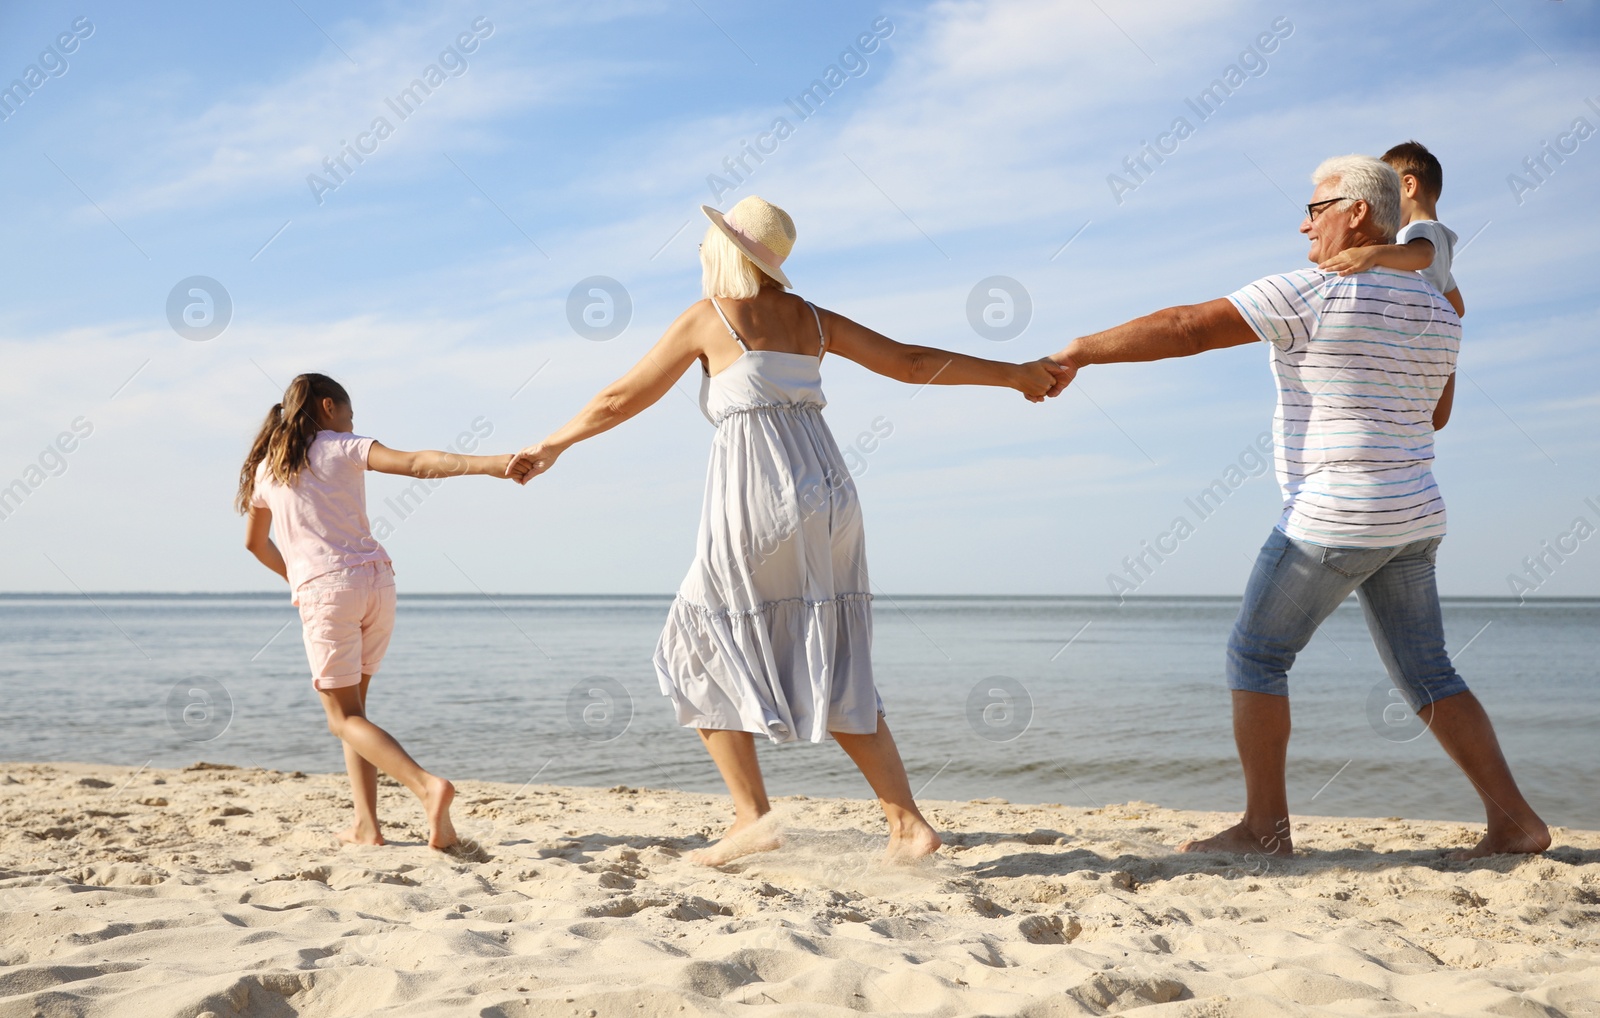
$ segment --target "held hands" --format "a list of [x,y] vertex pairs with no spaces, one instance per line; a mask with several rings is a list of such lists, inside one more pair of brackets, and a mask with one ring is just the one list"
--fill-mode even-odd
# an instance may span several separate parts
[[1336,272],[1343,277],[1367,271],[1377,265],[1379,254],[1377,246],[1362,246],[1345,249],[1318,264],[1319,270]]
[[1052,398],[1057,396],[1069,386],[1075,378],[1079,365],[1071,358],[1069,347],[1044,359],[1043,363],[1050,365],[1054,372],[1054,383],[1044,395]]
[[510,458],[505,469],[505,476],[522,485],[551,468],[563,449],[545,443],[536,443],[525,448]]
[[1016,365],[1020,372],[1014,386],[1031,402],[1038,403],[1057,395],[1067,387],[1076,371],[1075,366],[1065,366],[1050,358],[1041,359]]

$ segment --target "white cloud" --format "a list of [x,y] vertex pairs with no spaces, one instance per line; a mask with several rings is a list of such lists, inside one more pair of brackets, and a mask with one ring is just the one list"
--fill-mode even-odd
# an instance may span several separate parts
[[[543,33],[581,20],[593,24],[617,14],[595,11],[580,19],[572,12],[515,10],[512,25],[483,14],[484,6],[453,3],[446,9],[431,8],[383,25],[350,20],[338,28],[343,52],[328,52],[280,77],[235,88],[191,116],[163,114],[150,105],[126,108],[122,189],[104,203],[114,216],[136,217],[178,210],[196,210],[264,194],[291,192],[311,206],[315,204],[307,175],[338,183],[323,164],[383,117],[394,131],[363,164],[346,155],[347,179],[399,173],[405,152],[433,154],[449,147],[494,148],[493,125],[537,107],[556,108],[587,90],[604,89],[638,72],[599,57],[582,57],[543,38]],[[408,115],[385,103],[413,86],[430,66],[445,72],[442,84],[415,92],[422,100]],[[456,50],[458,36],[476,33],[475,52]],[[443,62],[462,59],[453,73]],[[174,90],[191,83],[169,81]]]
[[[1463,236],[1493,220],[1459,264],[1469,307],[1465,361],[1505,410],[1565,464],[1555,481],[1537,451],[1488,400],[1467,392],[1440,447],[1456,520],[1540,537],[1539,498],[1594,464],[1592,236],[1580,204],[1600,170],[1600,152],[1584,150],[1520,209],[1503,184],[1528,145],[1567,119],[1571,87],[1547,65],[1461,46],[1431,71],[1426,90],[1344,55],[1335,12],[1306,12],[1265,76],[1255,79],[1119,209],[1103,179],[1277,15],[1263,6],[1102,3],[1138,46],[1090,5],[943,3],[899,16],[887,48],[758,170],[748,188],[790,206],[802,237],[792,264],[805,293],[896,337],[1019,360],[1162,305],[1215,297],[1259,275],[1301,265],[1305,242],[1293,233],[1307,172],[1323,155],[1420,136],[1446,159],[1445,216]],[[16,474],[73,415],[91,414],[97,434],[0,529],[10,589],[63,589],[37,548],[65,548],[89,588],[239,589],[271,580],[242,552],[227,501],[243,447],[281,383],[297,370],[324,369],[351,384],[361,428],[398,447],[443,445],[477,415],[493,420],[496,449],[540,438],[625,367],[698,292],[694,255],[705,176],[871,20],[863,16],[771,93],[732,87],[620,131],[608,120],[569,138],[521,138],[542,115],[608,95],[653,110],[646,70],[573,45],[553,17],[624,18],[638,9],[538,13],[549,34],[491,11],[498,32],[361,173],[397,186],[338,193],[317,224],[297,224],[236,291],[248,312],[208,345],[179,341],[145,306],[75,327],[26,332],[20,301],[0,342],[0,482]],[[1081,391],[1036,408],[1009,393],[908,389],[837,362],[824,371],[840,440],[885,412],[897,427],[862,480],[880,575],[910,588],[1102,592],[1103,575],[1268,423],[1273,394],[1263,352],[1249,349],[1193,361],[1086,371]],[[641,421],[572,451],[552,475],[526,490],[468,481],[447,485],[398,533],[392,547],[410,589],[471,589],[442,556],[448,550],[487,590],[671,590],[688,560],[710,432],[690,400],[692,376]],[[140,136],[106,208],[170,227],[199,206],[236,227],[262,195],[304,189],[304,175],[477,14],[462,6],[379,25],[328,25],[360,66],[332,53],[263,82],[230,84],[188,117],[125,106],[124,134]],[[1274,517],[1272,483],[1256,482],[1159,577],[1152,590],[1224,592]],[[990,272],[1015,274],[1035,292],[1036,322],[1008,345],[978,340],[963,319],[966,290]],[[563,318],[567,288],[594,271],[622,277],[634,295],[635,322],[610,344],[574,339]],[[444,147],[461,152],[498,200],[551,256],[540,255],[471,189],[418,184]],[[396,222],[456,217],[464,207],[488,224],[467,243],[432,250],[434,233],[398,233]],[[501,163],[561,144],[560,172],[525,182]],[[1465,592],[1499,593],[1499,559],[1478,569],[1451,568]],[[1487,563],[1495,545],[1480,533],[1452,544]],[[1048,257],[1087,218],[1095,223],[1054,263]],[[1243,157],[1246,152],[1288,192],[1287,200]],[[150,363],[114,401],[108,395],[148,358]],[[1593,582],[1579,563],[1563,583]],[[374,503],[393,489],[372,477]],[[549,361],[515,401],[510,392]]]

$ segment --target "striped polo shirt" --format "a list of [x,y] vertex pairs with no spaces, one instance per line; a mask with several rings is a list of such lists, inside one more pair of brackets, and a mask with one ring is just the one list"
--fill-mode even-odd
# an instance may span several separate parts
[[1269,343],[1278,393],[1274,424],[1276,472],[1285,502],[1279,528],[1296,540],[1332,547],[1391,547],[1445,535],[1446,509],[1430,469],[1434,454],[1433,410],[1457,361],[1461,323],[1446,300],[1417,274],[1380,268],[1346,277],[1308,268],[1255,281],[1227,297],[1258,336]]

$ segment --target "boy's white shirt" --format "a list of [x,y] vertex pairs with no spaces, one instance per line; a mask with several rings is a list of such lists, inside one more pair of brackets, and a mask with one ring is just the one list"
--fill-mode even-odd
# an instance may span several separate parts
[[1458,238],[1454,232],[1436,220],[1423,219],[1410,222],[1401,228],[1397,235],[1396,243],[1403,245],[1419,237],[1427,240],[1433,245],[1434,253],[1432,263],[1418,273],[1443,294],[1457,288],[1451,269],[1455,244]]

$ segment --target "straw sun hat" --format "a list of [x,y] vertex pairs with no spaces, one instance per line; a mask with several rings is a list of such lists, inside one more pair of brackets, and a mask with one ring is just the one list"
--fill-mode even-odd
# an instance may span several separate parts
[[701,205],[702,211],[740,251],[764,272],[785,287],[792,289],[792,285],[780,267],[792,250],[796,234],[792,219],[785,211],[757,196],[749,196],[739,201],[725,214],[710,206]]

